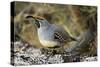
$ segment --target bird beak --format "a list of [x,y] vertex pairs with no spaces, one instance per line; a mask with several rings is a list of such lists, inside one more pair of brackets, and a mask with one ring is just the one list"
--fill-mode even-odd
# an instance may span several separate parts
[[[34,23],[35,23],[38,28],[40,27],[40,24],[38,19],[36,18],[38,17],[30,16],[26,16],[27,19],[32,19],[33,24]],[[36,21],[34,22],[33,21],[34,19]]]

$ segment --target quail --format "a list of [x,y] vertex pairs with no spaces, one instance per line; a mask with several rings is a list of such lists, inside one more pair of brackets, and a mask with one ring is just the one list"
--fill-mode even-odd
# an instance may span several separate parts
[[72,41],[76,41],[76,39],[70,36],[66,30],[61,26],[54,24],[49,23],[45,18],[38,16],[29,16],[25,17],[28,19],[30,18],[34,20],[34,22],[32,21],[35,25],[36,23],[38,36],[40,42],[42,46],[49,48],[58,47],[62,46],[62,45]]

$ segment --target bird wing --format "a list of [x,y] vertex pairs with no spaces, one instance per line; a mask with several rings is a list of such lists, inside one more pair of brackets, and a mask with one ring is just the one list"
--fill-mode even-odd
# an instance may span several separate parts
[[54,34],[54,39],[62,43],[68,42],[67,41],[70,37],[68,33],[63,29],[65,28],[60,27],[56,27]]
[[64,43],[66,41],[65,37],[61,36],[63,35],[58,32],[55,32],[54,35],[54,40],[59,41],[59,42]]
[[54,40],[58,41],[62,43],[71,42],[69,41],[76,40],[70,36],[68,32],[67,34],[67,32],[63,27],[59,26],[55,26],[56,28],[55,29],[54,36]]

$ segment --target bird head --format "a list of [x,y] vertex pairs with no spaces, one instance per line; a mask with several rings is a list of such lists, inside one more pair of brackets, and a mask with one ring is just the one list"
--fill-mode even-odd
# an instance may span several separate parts
[[46,27],[50,24],[48,22],[45,18],[38,16],[28,16],[25,18],[29,19],[27,18],[31,18],[35,20],[35,22],[34,22],[38,28],[42,27]]

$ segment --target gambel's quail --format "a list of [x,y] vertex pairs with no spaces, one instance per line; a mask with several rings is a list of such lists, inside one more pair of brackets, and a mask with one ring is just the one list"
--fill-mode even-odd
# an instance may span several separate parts
[[35,25],[36,23],[37,29],[38,27],[37,31],[39,40],[41,44],[45,47],[50,47],[50,48],[54,47],[58,47],[68,43],[68,42],[75,41],[76,41],[76,39],[70,36],[66,30],[62,27],[58,25],[54,24],[50,24],[46,19],[38,16],[34,17],[35,16],[28,16],[26,17],[27,19],[30,18],[34,20],[34,22],[32,21]]

